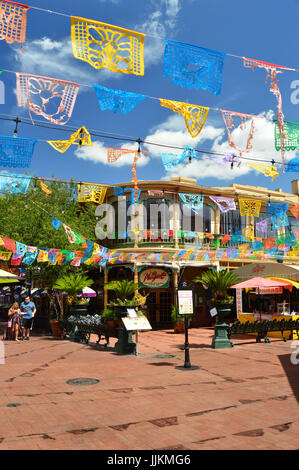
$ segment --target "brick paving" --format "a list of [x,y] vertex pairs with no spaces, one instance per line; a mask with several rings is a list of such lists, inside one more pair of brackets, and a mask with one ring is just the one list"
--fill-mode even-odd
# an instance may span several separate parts
[[[189,337],[191,363],[200,367],[196,370],[179,370],[175,368],[184,364],[184,335],[174,333],[170,330],[144,332],[139,335],[139,356],[120,356],[113,352],[114,338],[107,349],[95,342],[97,337],[92,335],[90,345],[55,339],[50,336],[34,336],[27,342],[5,342],[5,364],[0,364],[0,450],[48,450],[90,449],[123,450],[157,450],[164,449],[213,450],[234,449],[294,450],[299,448],[299,365],[291,365],[291,342],[273,338],[270,344],[257,344],[253,337],[243,335],[231,338],[235,345],[232,349],[212,350],[211,345],[213,331],[208,328],[191,329]],[[72,385],[65,382],[75,378],[94,378],[100,381],[92,385]]]

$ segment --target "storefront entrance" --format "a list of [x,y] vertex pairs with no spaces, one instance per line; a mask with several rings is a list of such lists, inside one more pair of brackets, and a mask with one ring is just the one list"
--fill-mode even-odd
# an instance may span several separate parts
[[171,322],[171,316],[172,296],[170,290],[157,290],[159,289],[151,291],[147,298],[148,316],[149,322],[154,326],[170,326]]

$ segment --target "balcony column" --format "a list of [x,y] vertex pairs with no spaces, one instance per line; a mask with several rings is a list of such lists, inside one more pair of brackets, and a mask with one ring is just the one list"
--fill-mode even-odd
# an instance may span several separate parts
[[[135,262],[134,264],[134,283],[138,285],[138,268]],[[138,294],[138,289],[135,290],[135,295]]]
[[178,196],[176,193],[174,196],[174,204],[175,204],[174,208],[174,212],[173,217],[174,217],[173,224],[174,233],[175,245],[175,249],[179,249],[178,230],[178,213],[177,208],[178,200]]
[[218,235],[220,234],[220,210],[217,206],[215,210],[211,207],[210,209],[211,217],[211,233]]
[[108,271],[106,267],[104,269],[104,309],[108,308],[107,307],[108,299],[108,290],[105,289],[105,288],[108,283]]

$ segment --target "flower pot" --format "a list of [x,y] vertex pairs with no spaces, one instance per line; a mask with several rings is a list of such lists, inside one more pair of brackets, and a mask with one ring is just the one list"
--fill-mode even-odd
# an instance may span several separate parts
[[232,315],[232,305],[230,304],[222,304],[220,303],[215,305],[216,310],[217,310],[219,322],[222,322],[226,320],[224,319],[230,318]]
[[118,322],[110,320],[106,321],[106,324],[112,328],[117,328],[118,326]]
[[174,328],[174,332],[177,333],[184,333],[185,331],[185,327],[183,322],[176,322]]
[[58,320],[50,320],[50,324],[53,336],[54,337],[61,337],[63,333],[63,331],[60,326]]
[[120,306],[112,306],[113,310],[116,316],[119,318],[127,316],[127,308],[132,308],[134,307]]
[[70,306],[70,311],[71,315],[85,315],[87,314],[88,306],[87,304],[75,304]]

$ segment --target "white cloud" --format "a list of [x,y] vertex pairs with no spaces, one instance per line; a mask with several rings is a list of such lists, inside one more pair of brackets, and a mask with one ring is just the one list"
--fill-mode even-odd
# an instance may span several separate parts
[[[120,78],[122,74],[113,73],[106,69],[96,70],[86,62],[74,58],[70,38],[69,36],[59,41],[54,41],[47,37],[31,41],[26,41],[25,50],[23,54],[19,48],[12,46],[14,49],[14,59],[17,64],[17,71],[67,80],[89,85],[97,82],[99,77],[103,81],[113,78]],[[81,87],[81,91],[85,90],[85,87]]]
[[[96,164],[101,163],[105,165],[113,166],[115,167],[132,166],[134,159],[134,154],[125,154],[121,156],[118,160],[110,164],[107,159],[107,148],[103,142],[99,141],[94,141],[92,147],[87,146],[83,146],[75,150],[75,154],[77,158],[85,160],[90,161]],[[137,143],[126,143],[119,147],[117,147],[122,149],[137,150]],[[138,161],[138,167],[146,165],[149,161],[149,157],[147,155],[143,155]]]
[[[252,141],[253,149],[247,154],[242,155],[250,160],[243,160],[239,169],[236,164],[232,171],[230,163],[222,163],[223,154],[227,152],[235,152],[229,145],[225,128],[206,124],[198,137],[192,138],[188,133],[185,126],[184,118],[178,115],[172,116],[158,126],[152,129],[145,139],[146,142],[160,143],[182,148],[187,144],[195,148],[208,149],[212,152],[222,154],[219,156],[206,153],[197,154],[200,159],[176,166],[172,171],[168,171],[161,179],[168,179],[174,176],[194,177],[200,180],[205,178],[212,177],[221,180],[234,180],[249,173],[260,175],[263,174],[247,166],[246,162],[270,165],[273,158],[276,162],[281,161],[281,154],[274,149],[274,125],[272,121],[274,115],[272,111],[262,113],[263,118],[254,119],[256,130]],[[242,129],[236,118],[232,136],[236,145],[242,149],[246,148],[247,139],[249,134],[250,125],[248,122],[245,129]],[[152,156],[161,158],[161,153],[166,153],[181,154],[182,150],[144,144],[150,150]],[[294,157],[297,152],[287,152],[285,156],[286,162]],[[282,173],[282,165],[277,165],[278,172]],[[265,184],[272,179],[265,177]]]

